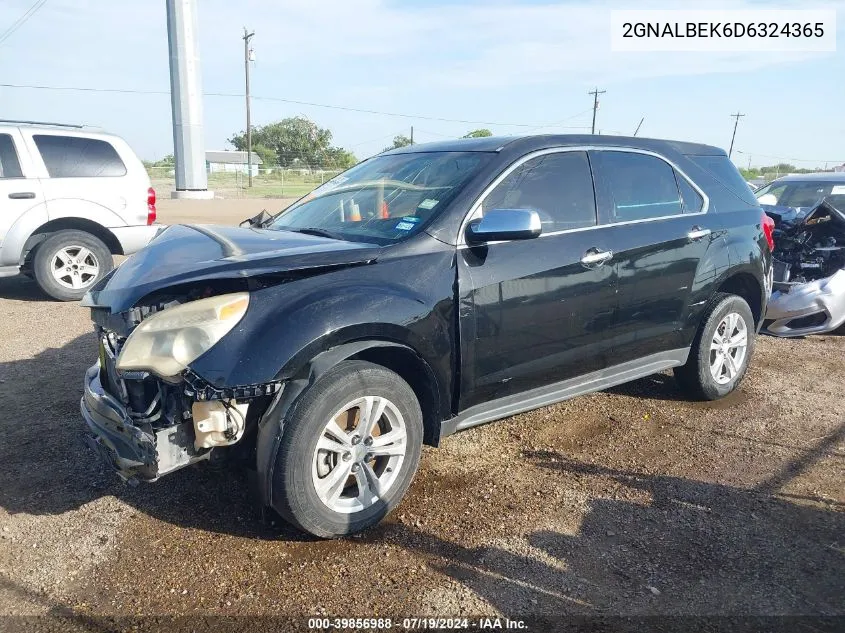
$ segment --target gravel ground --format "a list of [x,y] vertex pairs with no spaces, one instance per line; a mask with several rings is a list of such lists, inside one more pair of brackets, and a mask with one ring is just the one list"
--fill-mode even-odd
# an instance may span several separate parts
[[[395,616],[407,615],[660,614],[845,615],[845,499],[843,483],[845,448],[842,390],[845,383],[845,337],[830,335],[797,340],[761,338],[748,376],[737,393],[718,403],[687,402],[668,375],[659,374],[624,386],[518,416],[448,438],[440,449],[425,449],[420,470],[407,498],[382,525],[357,538],[318,543],[283,525],[263,526],[252,511],[245,474],[190,467],[153,484],[132,487],[119,483],[78,440],[82,422],[78,408],[83,372],[95,359],[95,342],[86,309],[45,300],[31,281],[0,278],[0,392],[9,412],[0,423],[0,614],[145,615],[165,614]],[[281,202],[250,200],[187,205],[161,201],[161,221],[235,221]]]

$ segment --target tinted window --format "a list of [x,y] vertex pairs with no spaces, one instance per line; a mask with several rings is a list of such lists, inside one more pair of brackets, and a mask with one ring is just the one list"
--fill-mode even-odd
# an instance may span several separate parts
[[51,178],[98,177],[112,177],[126,175],[126,169],[115,149],[107,142],[89,138],[49,135],[34,135],[33,137]]
[[681,195],[682,200],[685,213],[697,213],[702,210],[704,202],[703,197],[696,191],[685,177],[676,172],[676,176]]
[[740,199],[750,205],[757,206],[756,199],[748,184],[741,175],[736,167],[727,156],[700,156],[692,155],[687,157],[710,173],[715,179]]
[[482,204],[483,211],[495,209],[529,209],[537,211],[540,216],[544,233],[596,225],[596,209],[591,171],[586,152],[560,152],[537,157],[527,161],[515,169],[487,195]]
[[21,168],[11,136],[6,134],[0,134],[0,178],[6,179],[17,178],[22,178],[23,176]]
[[601,173],[612,199],[611,220],[615,222],[621,222],[676,215],[684,212],[673,168],[663,160],[654,156],[630,152],[601,151],[594,153],[601,166]]

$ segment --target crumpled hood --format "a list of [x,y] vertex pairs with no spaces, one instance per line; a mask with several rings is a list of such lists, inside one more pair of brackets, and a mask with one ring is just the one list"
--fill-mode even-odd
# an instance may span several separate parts
[[286,231],[213,225],[173,225],[165,229],[146,247],[135,254],[93,287],[83,299],[82,306],[109,308],[113,314],[129,309],[140,299],[154,291],[173,285],[208,279],[245,278],[276,273],[368,263],[376,259],[380,251],[379,245],[349,242]]

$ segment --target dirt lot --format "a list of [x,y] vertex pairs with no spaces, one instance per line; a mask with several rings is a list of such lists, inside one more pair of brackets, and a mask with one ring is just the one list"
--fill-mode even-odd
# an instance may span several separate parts
[[[383,525],[358,538],[317,543],[284,526],[262,526],[251,509],[245,474],[197,468],[183,470],[155,484],[130,487],[118,482],[77,439],[82,425],[78,407],[84,370],[95,361],[95,343],[86,309],[45,300],[31,281],[0,279],[0,395],[6,407],[0,426],[0,614],[70,614],[83,629],[86,615],[181,614],[245,614],[362,616],[520,614],[845,614],[845,408],[845,336],[822,336],[799,340],[761,339],[742,390],[720,403],[685,402],[668,375],[659,375],[453,436],[438,450],[427,449],[408,497]],[[250,200],[187,204],[161,203],[161,221],[235,222],[279,201]]]

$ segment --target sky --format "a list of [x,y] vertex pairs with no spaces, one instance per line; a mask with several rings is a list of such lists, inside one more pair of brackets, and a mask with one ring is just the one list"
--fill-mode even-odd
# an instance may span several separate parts
[[[614,53],[609,45],[611,8],[678,8],[678,2],[605,2],[601,1],[521,2],[514,0],[198,0],[202,84],[204,93],[244,93],[242,27],[255,31],[251,81],[253,126],[301,114],[332,131],[335,143],[363,158],[383,150],[397,134],[409,134],[412,125],[417,143],[453,138],[483,126],[498,134],[590,132],[593,87],[602,90],[596,128],[604,134],[632,134],[643,117],[640,135],[700,142],[728,148],[736,111],[744,113],[737,132],[734,160],[742,166],[789,162],[805,168],[845,163],[845,0],[815,3],[750,0],[684,2],[684,8],[837,8],[838,50],[834,53]],[[48,0],[0,45],[0,84],[151,91],[155,94],[50,90],[0,87],[0,118],[86,123],[123,136],[143,159],[156,159],[172,152],[165,0]],[[244,97],[206,95],[203,101],[206,149],[227,149],[227,138],[245,128]],[[1,0],[0,35],[35,4],[37,0]],[[279,99],[407,115],[389,116],[285,102]]]

